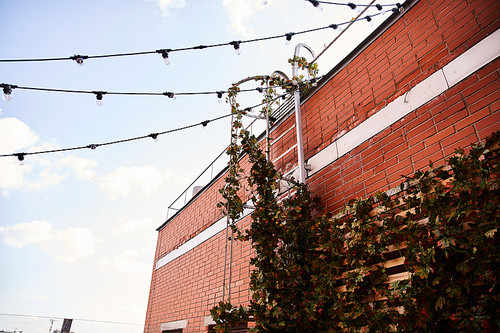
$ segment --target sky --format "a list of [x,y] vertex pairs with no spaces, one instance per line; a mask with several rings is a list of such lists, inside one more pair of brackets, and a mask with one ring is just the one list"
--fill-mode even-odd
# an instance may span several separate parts
[[[55,328],[61,329],[62,318],[74,318],[72,332],[142,333],[144,323],[158,227],[166,220],[168,207],[229,143],[230,122],[228,117],[207,124],[159,136],[157,140],[146,139],[89,149],[26,156],[22,166],[15,157],[0,157],[0,331],[48,332],[52,318]],[[2,31],[0,59],[69,57],[75,54],[91,55],[112,54],[212,44],[286,34],[348,21],[357,14],[348,7],[323,4],[321,12],[304,0],[99,0],[74,1],[53,0],[0,0],[0,24]],[[133,92],[194,92],[227,90],[231,84],[249,76],[264,75],[280,70],[291,76],[291,68],[287,60],[292,57],[296,43],[305,43],[318,53],[338,35],[339,30],[327,30],[294,36],[288,46],[283,38],[240,45],[241,56],[231,46],[170,53],[168,67],[159,54],[85,60],[82,67],[72,61],[0,63],[0,82],[31,87],[97,91]],[[13,89],[10,101],[0,100],[0,155],[77,147],[147,135],[188,126],[230,114],[229,105],[217,102],[216,95],[179,96],[175,99],[159,96],[104,95],[102,106],[98,106],[94,95]],[[388,14],[373,18],[373,26],[364,21],[355,24],[318,59],[320,74],[325,74],[386,18]],[[257,91],[241,96],[242,107],[258,104],[262,98]],[[300,55],[312,59],[304,48]],[[207,180],[201,179],[194,185],[203,185]],[[377,14],[377,9],[369,9],[368,14]],[[251,83],[242,88],[256,88]]]

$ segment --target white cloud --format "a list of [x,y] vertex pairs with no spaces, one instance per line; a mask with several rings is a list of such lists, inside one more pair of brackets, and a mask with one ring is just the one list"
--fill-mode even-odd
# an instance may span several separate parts
[[37,158],[31,159],[22,166],[19,165],[17,159],[13,158],[4,158],[0,160],[0,188],[2,188],[2,194],[4,197],[9,195],[9,189],[21,189],[23,188],[27,190],[42,190],[50,186],[56,185],[62,182],[68,175],[68,173],[62,174],[56,172],[49,166],[45,168],[39,173],[33,173],[34,167],[40,164],[44,164],[43,160]]
[[33,182],[26,182],[26,188],[30,190],[41,190],[53,185],[56,185],[62,182],[62,180],[68,176],[68,174],[60,174],[56,172],[50,171],[52,169],[46,168],[37,176],[37,180]]
[[[2,118],[0,121],[0,154],[10,154],[20,150],[31,146],[39,140],[38,136],[32,131],[27,124],[16,118]],[[29,166],[23,167],[21,168],[18,164],[18,160],[14,157],[6,157],[0,159],[0,188],[3,188],[2,195],[6,196],[9,192],[5,189],[13,189],[21,187],[24,182],[24,175],[28,173],[33,169]]]
[[106,268],[120,271],[128,273],[137,273],[144,272],[148,268],[137,260],[140,255],[138,251],[128,250],[119,255],[115,255],[101,260],[98,262]]
[[179,9],[185,7],[186,3],[185,0],[149,0],[147,1],[152,1],[156,3],[158,6],[160,10],[161,16],[170,16],[172,13],[172,9]]
[[159,187],[167,180],[174,176],[173,171],[168,169],[164,172],[159,171],[153,166],[145,166],[143,167],[120,167],[116,169],[108,175],[101,178],[99,186],[101,190],[105,191],[111,199],[115,199],[119,195],[125,196],[129,194],[133,191],[139,191],[147,195],[153,190]]
[[0,121],[0,152],[3,154],[9,154],[21,149],[28,147],[32,145],[38,141],[39,137],[34,133],[31,130],[27,124],[16,118],[2,118]]
[[30,244],[34,244],[38,246],[56,261],[60,261],[71,262],[77,259],[84,257],[93,253],[94,249],[95,238],[90,230],[86,228],[72,228],[64,230],[54,230],[49,222],[43,221],[35,221],[27,223],[23,223],[12,226],[0,227],[0,235],[2,240],[5,244],[20,248]]
[[254,33],[252,29],[248,26],[248,22],[249,18],[253,16],[256,12],[264,8],[263,1],[257,0],[223,0],[223,6],[225,7],[231,21],[231,27],[235,33],[247,38],[254,37]]
[[153,220],[149,219],[144,219],[142,220],[131,220],[119,223],[119,225],[112,229],[113,234],[114,233],[123,233],[130,234],[135,232],[140,229],[145,228],[151,225]]
[[86,180],[90,180],[95,178],[96,174],[93,168],[97,167],[97,162],[90,159],[80,158],[70,155],[68,155],[60,160],[61,165],[65,165],[70,167],[75,170],[79,179]]
[[19,295],[20,298],[25,299],[29,301],[39,301],[49,299],[49,296],[45,296],[31,295],[24,293],[23,293]]
[[[22,167],[18,165],[18,160],[14,157],[0,158],[0,186],[3,190],[2,195],[7,196],[9,193],[8,189],[17,189],[24,186],[28,189],[40,190],[51,185],[59,184],[66,176],[53,172],[48,168],[46,168],[37,176],[35,182],[31,182],[25,178],[33,171],[33,163],[29,164],[25,163]],[[37,135],[33,133],[27,124],[16,118],[2,118],[0,121],[0,152],[7,154],[33,146],[40,139]],[[35,158],[30,161],[37,160],[40,164],[41,159]],[[32,156],[29,156],[24,159],[26,160]]]
[[9,192],[8,189],[16,189],[21,187],[24,183],[24,175],[28,173],[32,170],[32,167],[27,165],[19,166],[17,160],[14,158],[5,157],[0,159],[0,188],[5,189],[1,192],[5,196],[7,196]]

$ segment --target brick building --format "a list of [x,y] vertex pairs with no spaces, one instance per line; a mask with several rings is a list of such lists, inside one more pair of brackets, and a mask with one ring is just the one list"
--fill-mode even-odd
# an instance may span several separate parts
[[[320,197],[325,209],[335,212],[349,200],[392,189],[399,185],[402,175],[408,175],[426,167],[430,161],[441,165],[459,147],[466,147],[481,140],[500,128],[500,79],[500,2],[493,0],[410,0],[403,4],[405,11],[395,13],[301,99],[303,136],[305,160],[309,166],[306,181],[315,196]],[[222,299],[223,279],[231,277],[230,295],[232,304],[247,304],[250,298],[249,286],[251,247],[249,243],[234,242],[230,271],[225,270],[226,220],[215,206],[221,199],[219,189],[225,184],[223,171],[200,191],[184,206],[158,228],[158,238],[146,318],[145,332],[207,332],[210,328],[210,309]],[[272,130],[271,160],[282,173],[293,172],[297,167],[297,150],[293,109],[285,107]],[[249,216],[238,222],[243,226],[249,224]]]

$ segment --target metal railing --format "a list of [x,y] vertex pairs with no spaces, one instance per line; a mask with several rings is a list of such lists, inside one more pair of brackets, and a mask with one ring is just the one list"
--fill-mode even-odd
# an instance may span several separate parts
[[[172,212],[175,216],[175,212],[182,210],[185,206],[208,186],[216,178],[228,167],[229,156],[225,153],[229,147],[228,145],[187,187],[168,207],[166,221],[170,218]],[[277,124],[293,107],[293,98],[289,97],[270,115],[275,119]],[[253,119],[249,125],[245,127],[253,134],[257,119]],[[259,135],[259,137],[265,134],[265,127]]]

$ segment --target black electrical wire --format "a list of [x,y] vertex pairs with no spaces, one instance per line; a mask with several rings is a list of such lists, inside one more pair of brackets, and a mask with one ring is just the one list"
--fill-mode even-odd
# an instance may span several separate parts
[[[89,319],[73,318],[73,321],[79,321],[94,322],[112,324],[128,325],[139,326],[143,326],[143,324],[129,323],[125,322],[109,321],[101,320]],[[26,317],[32,317],[46,319],[56,319],[61,320],[66,319],[62,317],[52,316],[28,315],[24,314],[0,313],[0,314],[1,315],[5,316]]]
[[202,122],[181,127],[170,130],[165,131],[141,136],[118,140],[107,142],[74,147],[57,149],[40,151],[34,152],[25,152],[9,154],[0,155],[0,157],[10,157],[14,156],[20,159],[25,157],[23,156],[53,153],[71,151],[75,150],[90,149],[95,149],[98,147],[128,142],[148,138],[157,138],[158,136],[192,128],[201,125],[205,126],[210,122],[216,121],[230,116],[232,115],[230,114],[207,120]]
[[[0,155],[0,157],[17,157],[20,161],[24,161],[24,157],[30,155],[46,154],[86,149],[91,149],[93,150],[99,147],[134,141],[149,138],[157,139],[158,136],[167,134],[192,128],[200,125],[204,127],[208,125],[208,123],[219,120],[229,117],[234,114],[228,114],[207,120],[197,123],[161,132],[153,133],[146,135],[101,143],[92,144],[81,146],[65,148],[32,152],[24,152]],[[241,112],[245,112],[254,108],[267,104],[269,102],[265,102],[246,108]],[[275,98],[270,101],[271,103],[284,96],[286,96],[286,93]]]
[[[287,35],[297,35],[328,29],[334,26],[339,26],[351,23],[353,21],[349,21],[327,26],[305,30],[293,33],[289,33],[252,39],[205,45],[200,45],[188,47],[165,49],[160,49],[152,51],[141,51],[137,52],[121,53],[98,55],[75,55],[68,57],[41,58],[9,59],[0,59],[0,63],[17,62],[34,62],[57,61],[62,61],[73,60],[81,63],[87,59],[92,59],[116,57],[131,56],[154,54],[161,53],[164,57],[168,57],[168,53],[175,52],[193,50],[199,50],[218,47],[229,46],[233,46],[236,50],[240,44],[257,42],[281,38],[287,38]],[[369,16],[373,17],[383,14],[390,11],[380,12]],[[365,18],[361,18],[355,21],[365,20]]]
[[[364,7],[369,6],[378,8],[381,7],[394,7],[399,6],[396,4],[387,4],[383,5],[377,4],[370,5],[364,4],[359,4],[355,3],[353,4],[358,7]],[[352,3],[350,2],[348,3],[343,3],[328,1],[324,1],[318,0],[318,3],[334,5],[343,6],[349,6],[349,8]],[[310,0],[305,0],[308,1]]]
[[[169,97],[180,96],[207,95],[215,95],[220,96],[222,94],[231,92],[227,90],[213,91],[187,92],[117,92],[107,91],[85,90],[81,90],[63,89],[53,88],[35,87],[14,85],[12,84],[1,83],[0,88],[10,87],[10,93],[12,93],[12,89],[29,90],[33,91],[56,92],[63,93],[86,94],[101,94],[101,99],[103,94],[110,95],[117,95],[140,96],[165,96]],[[278,88],[290,85],[287,82],[286,84],[269,87],[262,87],[243,89],[239,89],[238,92],[246,92],[259,91]]]

